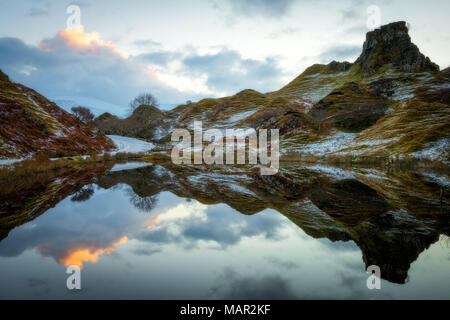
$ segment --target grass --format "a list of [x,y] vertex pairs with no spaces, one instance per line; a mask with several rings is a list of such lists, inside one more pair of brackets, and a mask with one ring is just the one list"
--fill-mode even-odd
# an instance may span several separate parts
[[437,141],[442,138],[450,136],[450,106],[445,104],[435,103],[429,103],[416,100],[412,100],[402,106],[398,106],[395,110],[382,118],[373,126],[362,133],[358,138],[359,140],[384,139],[398,138],[386,144],[386,148],[393,151],[398,154],[405,154],[417,151],[426,147],[428,143]]
[[66,112],[37,92],[20,84],[11,82],[5,74],[0,79],[0,103],[2,107],[0,111],[0,157],[23,157],[31,153],[42,151],[51,156],[64,156],[76,154],[84,154],[95,151],[100,152],[104,150],[110,150],[113,146],[112,142],[106,137],[97,133],[94,127],[83,123]]

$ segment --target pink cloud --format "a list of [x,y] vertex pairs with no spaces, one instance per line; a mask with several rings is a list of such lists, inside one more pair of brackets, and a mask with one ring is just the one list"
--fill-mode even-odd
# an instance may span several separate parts
[[58,32],[55,38],[43,40],[38,46],[41,50],[50,51],[61,44],[81,53],[90,53],[94,54],[106,50],[124,59],[128,59],[127,53],[118,49],[114,43],[100,39],[100,34],[97,32],[88,33],[84,31],[84,27],[82,25],[71,29],[66,29]]

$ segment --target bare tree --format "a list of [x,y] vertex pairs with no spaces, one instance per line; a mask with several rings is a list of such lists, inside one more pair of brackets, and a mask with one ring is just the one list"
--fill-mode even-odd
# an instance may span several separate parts
[[94,114],[91,112],[89,108],[81,106],[77,106],[79,107],[72,107],[71,110],[73,115],[78,119],[86,123],[88,123],[92,122],[94,118]]
[[131,113],[137,108],[141,105],[146,105],[158,107],[158,102],[156,98],[152,94],[148,93],[142,93],[131,101],[130,104],[130,109]]

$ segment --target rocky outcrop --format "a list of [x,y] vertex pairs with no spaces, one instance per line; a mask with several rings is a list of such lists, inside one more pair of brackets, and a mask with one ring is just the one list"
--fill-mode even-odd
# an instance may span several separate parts
[[407,26],[405,22],[401,21],[388,24],[366,34],[366,40],[363,45],[363,51],[355,63],[358,64],[359,70],[364,76],[369,76],[377,72],[380,67],[390,63],[406,72],[439,71],[439,66],[432,62],[429,58],[424,56],[419,50],[417,46],[412,43],[409,35]]
[[377,120],[383,116],[387,107],[387,101],[384,97],[377,95],[354,82],[350,82],[339,88],[334,90],[324,98],[314,105],[310,113],[312,117],[323,123],[331,123],[334,127],[351,131],[360,131],[376,123]]

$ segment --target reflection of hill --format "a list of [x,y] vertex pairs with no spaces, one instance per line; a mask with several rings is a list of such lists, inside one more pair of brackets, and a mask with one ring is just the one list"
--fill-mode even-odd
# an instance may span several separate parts
[[383,278],[392,282],[404,283],[411,263],[416,260],[419,254],[437,240],[440,234],[450,235],[450,229],[448,187],[440,185],[429,179],[430,175],[408,172],[383,172],[371,169],[353,169],[349,171],[295,166],[282,168],[279,174],[272,176],[230,174],[229,172],[206,172],[204,167],[177,167],[171,164],[145,166],[131,170],[104,173],[107,169],[103,167],[62,173],[59,177],[42,177],[9,192],[2,191],[1,199],[11,199],[3,203],[1,224],[4,235],[13,227],[31,220],[71,193],[75,199],[83,198],[89,189],[81,190],[83,186],[94,182],[103,188],[111,188],[119,184],[128,184],[133,192],[130,199],[135,206],[148,211],[152,209],[159,193],[169,191],[180,197],[193,198],[204,204],[224,203],[244,214],[254,214],[267,208],[273,208],[285,216],[311,236],[315,238],[327,238],[333,241],[354,241],[361,249],[364,261],[367,266],[374,264],[380,266]]
[[85,167],[81,169],[64,169],[47,172],[37,173],[29,176],[17,178],[1,182],[0,195],[0,239],[4,239],[12,229],[36,218],[68,196],[79,191],[86,185],[95,182],[97,176],[103,174],[109,170],[111,165],[103,166]]
[[182,172],[170,166],[151,166],[124,172],[112,172],[102,177],[98,183],[103,187],[108,187],[120,182],[129,184],[140,197],[147,197],[163,191],[170,191],[181,197],[193,198],[205,204],[224,203],[244,214],[254,214],[266,208],[275,208],[311,236],[317,238],[325,237],[333,241],[345,241],[352,240],[361,248],[364,261],[367,266],[374,264],[381,266],[383,278],[396,283],[404,283],[411,263],[416,260],[419,254],[437,240],[440,234],[449,234],[449,219],[445,212],[449,212],[449,201],[445,191],[442,206],[440,206],[440,185],[425,180],[421,175],[408,172],[396,172],[386,173],[371,170],[370,175],[362,169],[347,173],[350,177],[341,178],[332,174],[326,174],[303,168],[285,168],[277,176],[241,175],[229,175],[222,173],[207,173],[198,168],[187,168]]

